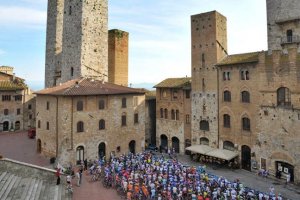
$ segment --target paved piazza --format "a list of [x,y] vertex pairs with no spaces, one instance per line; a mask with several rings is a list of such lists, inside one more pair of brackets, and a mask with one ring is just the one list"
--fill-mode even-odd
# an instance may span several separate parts
[[[34,139],[29,139],[26,132],[18,132],[16,133],[0,133],[0,153],[5,157],[13,159],[20,161],[38,165],[51,168],[52,167],[49,162],[49,159],[43,157],[36,153],[36,147]],[[261,177],[259,177],[254,173],[243,170],[236,170],[220,169],[214,170],[207,166],[207,171],[211,173],[219,176],[223,176],[231,180],[238,178],[245,186],[253,188],[257,190],[264,191],[269,191],[269,188],[272,184],[276,193],[280,193],[284,196],[290,199],[295,200],[300,199],[300,187],[292,184],[288,185],[285,189],[283,180],[279,181],[274,178],[270,178],[264,179]],[[75,189],[73,197],[74,200],[79,200],[88,198],[90,200],[107,200],[105,199],[117,200],[121,199],[117,194],[114,189],[107,189],[103,188],[101,182],[95,182],[93,183],[89,182],[90,177],[84,173],[83,180],[81,187],[75,187],[75,180],[73,180],[73,184]],[[195,166],[200,163],[192,162],[188,156],[178,156],[178,159],[185,164]]]

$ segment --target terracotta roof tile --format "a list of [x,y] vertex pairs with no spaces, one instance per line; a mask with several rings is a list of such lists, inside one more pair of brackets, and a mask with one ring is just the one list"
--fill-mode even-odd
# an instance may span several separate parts
[[253,53],[249,53],[239,54],[229,55],[223,59],[223,60],[216,64],[217,66],[230,65],[236,64],[249,63],[258,62],[259,58],[258,59],[259,52],[251,52]]
[[0,81],[0,91],[18,90],[22,90],[26,88],[27,88],[26,84],[25,84],[22,82],[15,81],[11,81],[3,80],[5,81]]
[[131,88],[101,81],[88,78],[83,78],[81,79],[75,79],[67,82],[55,87],[49,88],[48,88],[35,92],[35,94],[45,95],[64,96],[70,96],[103,95],[125,94],[145,94],[145,91],[140,89]]
[[186,77],[182,78],[169,78],[164,80],[158,84],[153,87],[155,88],[179,88],[190,87],[191,83],[191,77]]

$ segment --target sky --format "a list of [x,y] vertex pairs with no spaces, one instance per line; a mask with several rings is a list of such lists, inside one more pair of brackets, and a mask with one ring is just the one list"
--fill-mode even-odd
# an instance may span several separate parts
[[[265,0],[109,0],[109,29],[120,29],[129,32],[129,82],[134,86],[147,85],[148,87],[158,83],[167,78],[191,76],[191,43],[190,16],[196,14],[216,10],[227,17],[228,54],[232,54],[266,50],[267,48],[266,5]],[[44,88],[45,58],[46,32],[47,8],[47,0],[0,0],[0,66],[3,65],[13,66],[17,77],[25,78],[27,84],[34,90],[38,90]]]

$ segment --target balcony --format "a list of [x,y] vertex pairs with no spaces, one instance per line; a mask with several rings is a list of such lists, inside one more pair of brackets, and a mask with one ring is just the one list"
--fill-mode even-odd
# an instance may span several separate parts
[[295,36],[285,36],[281,38],[281,45],[287,44],[300,43],[300,37],[297,35],[293,35]]

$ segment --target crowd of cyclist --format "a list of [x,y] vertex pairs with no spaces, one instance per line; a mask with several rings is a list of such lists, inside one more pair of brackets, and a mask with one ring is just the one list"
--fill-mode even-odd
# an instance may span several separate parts
[[217,200],[221,199],[228,200],[257,200],[282,200],[281,194],[275,194],[274,189],[266,193],[253,190],[244,186],[238,179],[232,182],[223,177],[219,177],[205,172],[205,166],[200,166],[196,167],[186,166],[174,159],[165,158],[163,155],[153,155],[150,153],[145,152],[143,153],[123,155],[119,157],[113,157],[107,163],[102,160],[93,164],[89,169],[92,176],[91,180],[97,180],[102,176],[103,185],[106,187],[114,187],[123,198],[128,200],[137,199],[178,200]]

